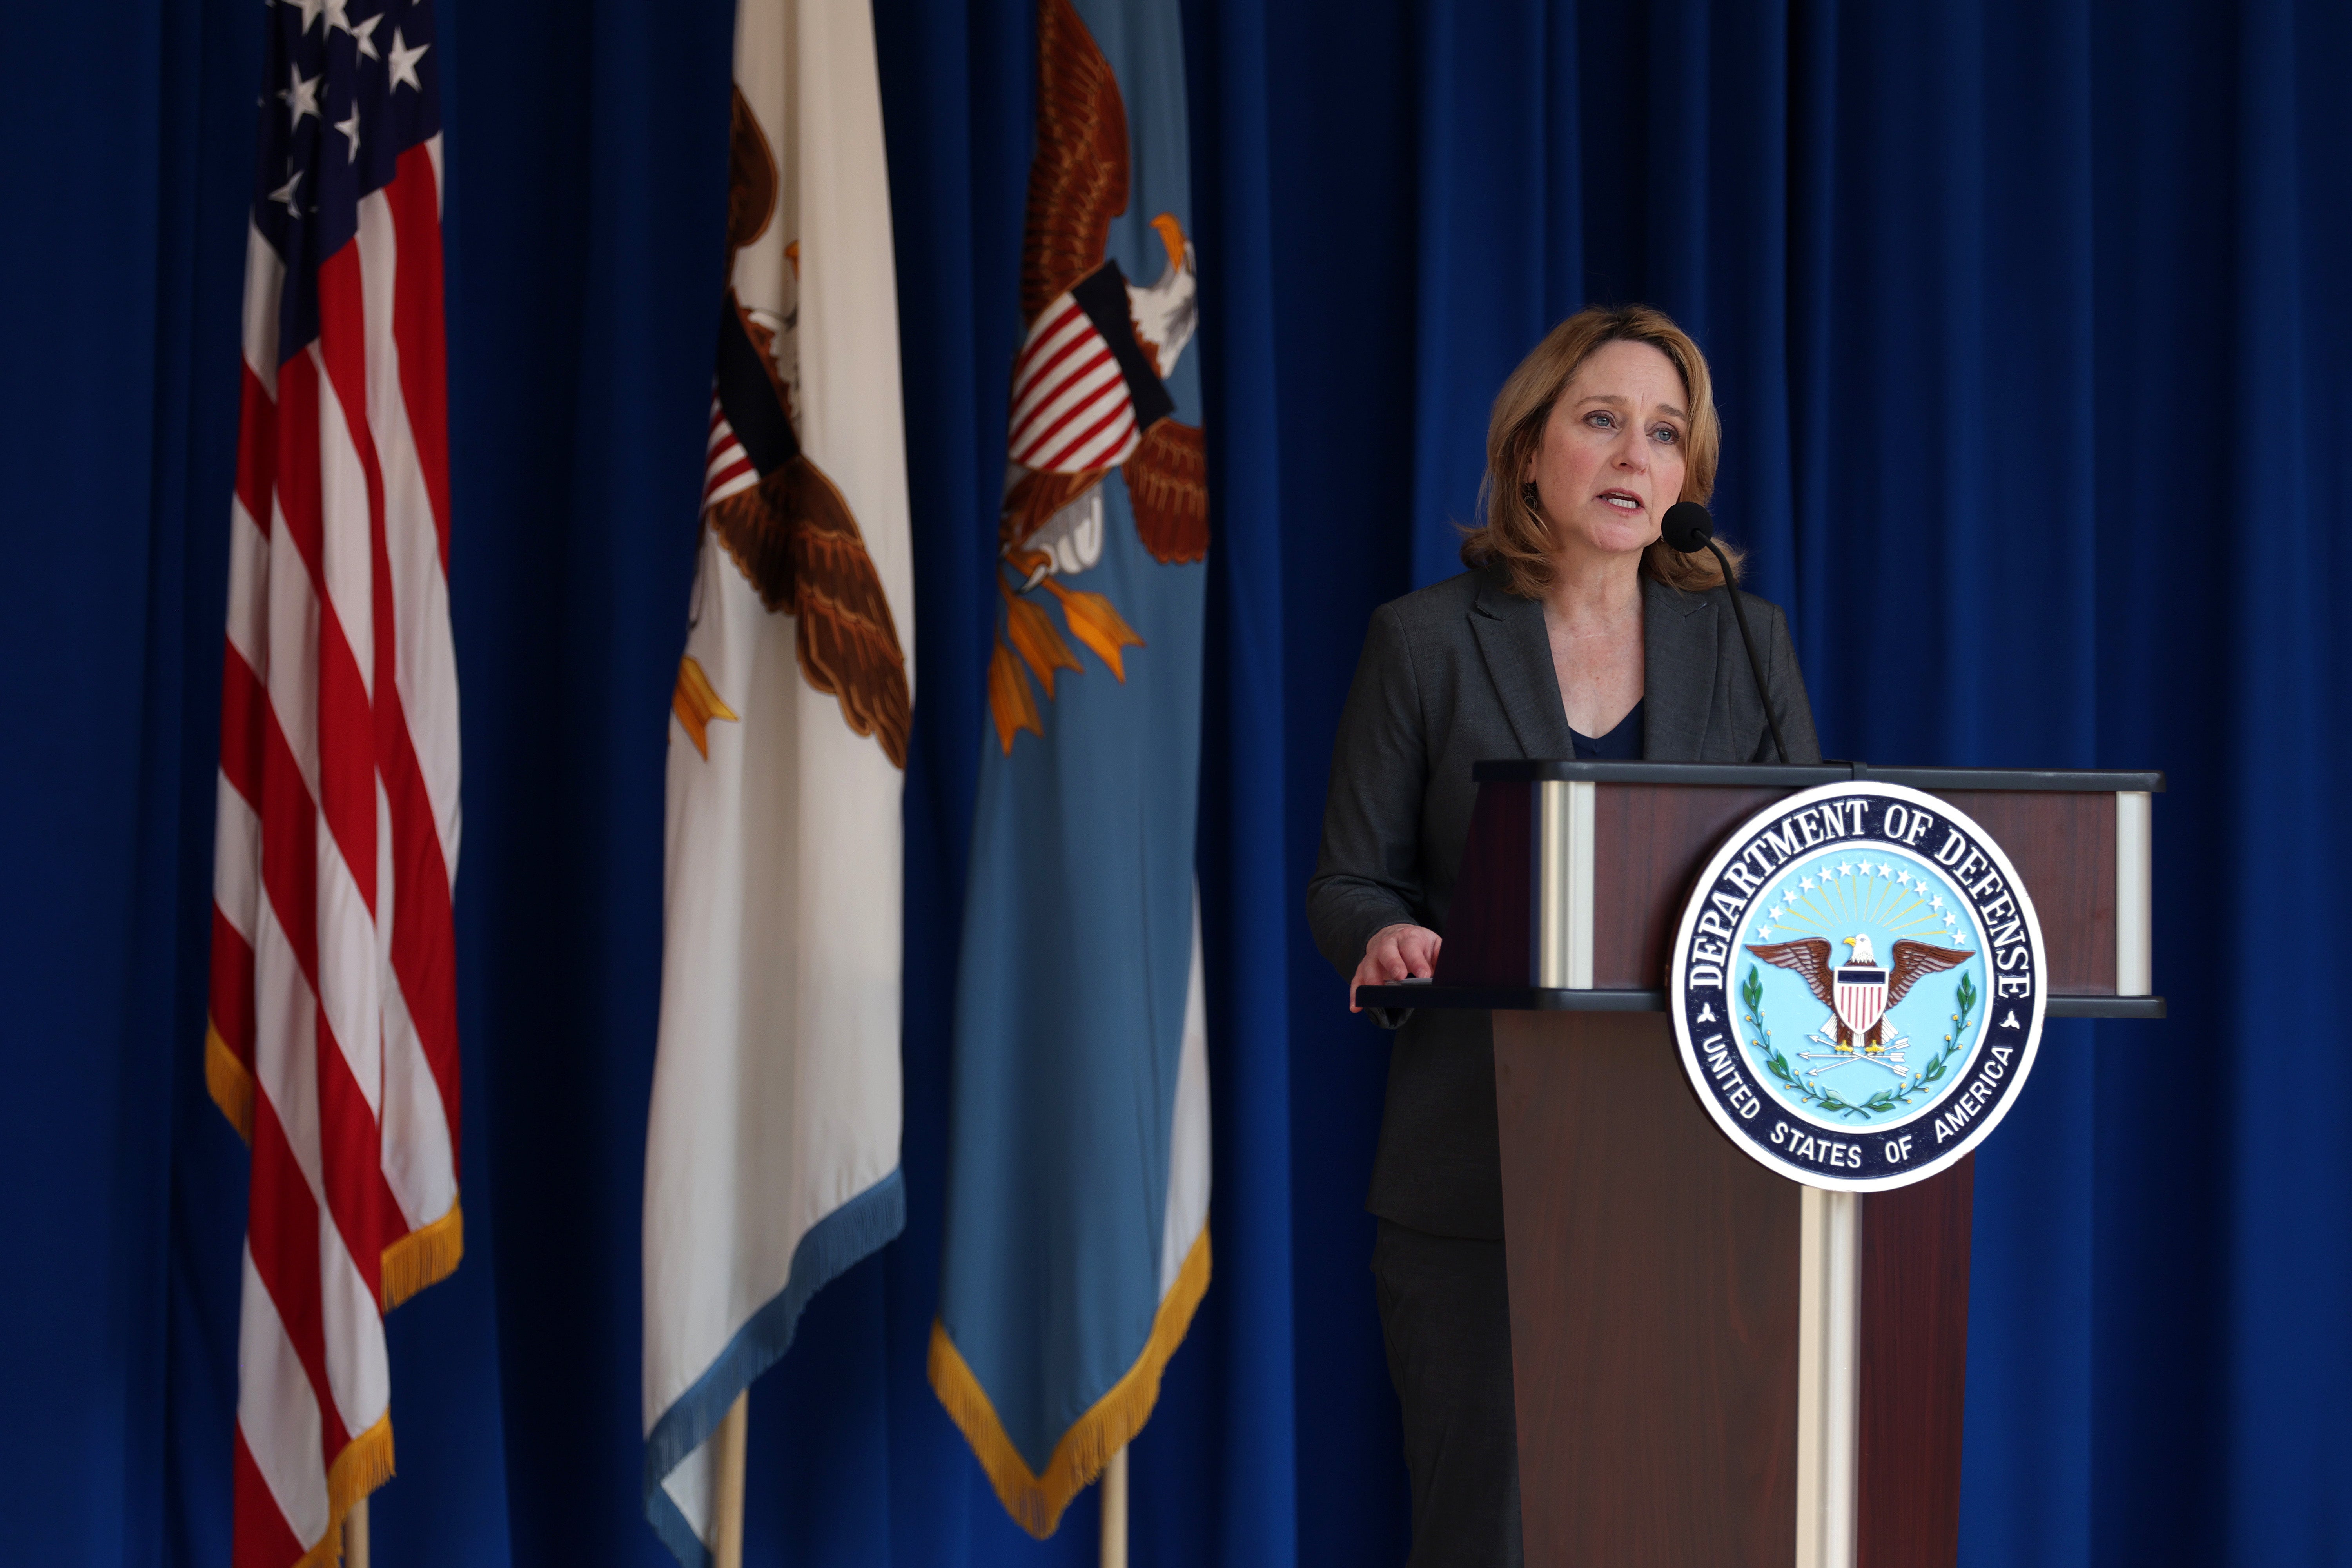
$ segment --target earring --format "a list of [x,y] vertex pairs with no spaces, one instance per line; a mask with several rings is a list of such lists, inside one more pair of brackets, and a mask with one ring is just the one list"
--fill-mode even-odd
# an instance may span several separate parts
[[1538,486],[1532,481],[1523,482],[1520,493],[1524,504],[1532,511],[1540,512],[1540,495]]

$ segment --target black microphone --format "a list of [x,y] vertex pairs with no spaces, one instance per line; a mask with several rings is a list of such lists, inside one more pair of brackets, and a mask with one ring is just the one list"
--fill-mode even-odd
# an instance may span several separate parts
[[1714,554],[1721,569],[1727,592],[1740,630],[1751,672],[1780,759],[1785,764],[1789,760],[1787,748],[1769,699],[1760,665],[1730,563],[1714,541],[1711,515],[1704,505],[1694,501],[1679,501],[1668,510],[1662,521],[1662,535],[1667,546],[1689,554],[1704,548]]

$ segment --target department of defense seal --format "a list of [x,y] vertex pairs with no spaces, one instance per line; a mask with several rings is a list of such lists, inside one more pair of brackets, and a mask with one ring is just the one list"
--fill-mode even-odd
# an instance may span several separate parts
[[1747,1153],[1780,1174],[1818,1187],[1866,1193],[1929,1178],[1977,1147],[2012,1105],[2031,1069],[2043,1022],[2047,968],[2032,902],[2000,849],[1975,823],[1937,798],[1896,784],[1860,782],[1811,788],[1777,803],[1738,826],[1707,865],[1687,901],[1672,953],[1671,1010],[1689,1081],[1718,1125]]

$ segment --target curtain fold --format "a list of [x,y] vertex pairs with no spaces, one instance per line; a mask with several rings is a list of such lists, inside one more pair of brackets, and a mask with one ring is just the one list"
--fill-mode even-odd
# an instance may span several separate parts
[[[1727,435],[1717,514],[1793,624],[1826,747],[1875,763],[2158,766],[2157,970],[2168,1022],[2054,1026],[2028,1095],[1979,1162],[1962,1562],[2011,1565],[2343,1562],[2352,1535],[2352,1058],[2331,1005],[2352,647],[2337,610],[2352,514],[2352,184],[2351,15],[2308,0],[1919,4],[1368,0],[1276,7],[1191,0],[1186,26],[1214,514],[1199,863],[1208,971],[1218,1274],[1133,1456],[1139,1565],[1402,1563],[1407,1507],[1360,1208],[1384,1088],[1386,1037],[1350,1016],[1302,920],[1337,714],[1373,605],[1454,571],[1496,386],[1547,325],[1588,300],[1647,300],[1690,326],[1714,360]],[[465,695],[467,854],[457,889],[469,1256],[456,1275],[388,1319],[401,1466],[373,1510],[383,1563],[663,1564],[638,1510],[639,1182],[658,981],[664,731],[691,563],[722,226],[731,5],[522,3],[446,11],[454,622]],[[16,317],[0,438],[16,598],[0,628],[16,1133],[4,1158],[21,1282],[1,1303],[0,1429],[0,1536],[48,1562],[225,1564],[244,1154],[204,1097],[199,1051],[238,297],[259,19],[209,0],[128,16],[28,12],[5,67],[21,242],[0,263]],[[906,1235],[816,1296],[792,1353],[753,1388],[750,1560],[761,1564],[1092,1563],[1093,1494],[1042,1544],[1007,1521],[923,1376],[938,1289],[952,984],[979,752],[1031,106],[1034,8],[1023,0],[877,0],[916,551],[919,707],[907,781]]]

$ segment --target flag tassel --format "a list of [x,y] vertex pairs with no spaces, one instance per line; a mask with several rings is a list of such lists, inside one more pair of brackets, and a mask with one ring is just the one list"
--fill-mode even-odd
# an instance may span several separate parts
[[249,1071],[232,1051],[218,1029],[207,1024],[205,1068],[208,1091],[219,1110],[249,1146],[252,1140],[254,1082]]
[[380,1255],[380,1294],[383,1310],[389,1310],[423,1289],[450,1276],[463,1257],[462,1207],[454,1200],[446,1215],[385,1246]]
[[1042,1476],[1031,1470],[1005,1431],[990,1399],[940,1323],[935,1320],[928,1365],[935,1393],[971,1446],[1008,1513],[1036,1539],[1050,1537],[1072,1499],[1103,1472],[1109,1461],[1142,1429],[1155,1405],[1164,1367],[1183,1338],[1211,1279],[1209,1236],[1205,1225],[1156,1313],[1152,1331],[1136,1363],[1060,1438]]
[[298,1563],[295,1568],[333,1568],[341,1559],[344,1544],[344,1521],[353,1509],[363,1503],[368,1495],[391,1479],[394,1470],[392,1430],[388,1414],[347,1444],[329,1468],[327,1479],[331,1519],[326,1531]]

